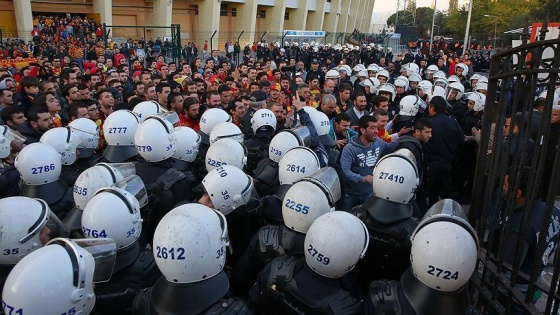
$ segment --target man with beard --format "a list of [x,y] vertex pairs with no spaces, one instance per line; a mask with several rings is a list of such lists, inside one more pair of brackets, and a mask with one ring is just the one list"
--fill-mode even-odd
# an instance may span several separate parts
[[184,122],[185,124],[183,125],[183,122],[181,122],[181,126],[185,126],[189,127],[196,131],[200,130],[200,103],[198,99],[194,97],[188,97],[183,101]]
[[53,121],[51,116],[46,106],[33,106],[29,108],[27,113],[28,121],[24,122],[18,126],[18,130],[22,135],[26,137],[24,144],[30,144],[35,142],[39,142],[42,135],[47,131],[53,128]]

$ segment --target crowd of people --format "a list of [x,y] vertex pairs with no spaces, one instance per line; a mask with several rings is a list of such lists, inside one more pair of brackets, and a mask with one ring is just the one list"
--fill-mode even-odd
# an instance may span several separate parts
[[[133,55],[126,44],[106,46],[94,37],[94,22],[86,20],[36,18],[39,39],[28,45],[18,41],[4,49],[5,67],[0,70],[0,213],[3,310],[6,314],[85,313],[102,314],[304,314],[475,314],[467,284],[475,271],[479,241],[460,205],[470,201],[489,79],[476,71],[488,67],[489,56],[458,55],[438,50],[431,56],[409,51],[393,56],[391,50],[370,43],[361,46],[308,43],[247,43],[239,62],[215,49],[203,61],[192,42],[183,49],[184,59],[172,63],[151,46],[145,56]],[[532,145],[519,145],[527,118],[513,110],[504,123],[504,145],[508,166],[533,160]],[[554,92],[551,122],[531,122],[531,127],[549,123],[552,148],[560,136],[560,92]],[[531,269],[538,237],[528,232],[528,250],[521,259],[524,272]],[[537,119],[546,106],[546,91],[538,94],[532,119]],[[549,253],[556,250],[558,234],[546,238]],[[554,209],[551,225],[560,226],[560,210]],[[519,187],[518,204],[525,204],[526,188]],[[535,200],[536,218],[544,213],[543,203]],[[81,54],[76,52],[82,39],[87,43]],[[513,244],[506,254],[513,261]],[[550,170],[555,159],[546,158]],[[512,189],[504,179],[504,190]]]

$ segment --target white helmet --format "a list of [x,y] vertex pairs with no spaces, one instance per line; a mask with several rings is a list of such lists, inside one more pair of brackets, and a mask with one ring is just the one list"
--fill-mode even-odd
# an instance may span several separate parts
[[338,71],[340,72],[344,72],[347,76],[350,76],[352,74],[352,70],[349,65],[341,65],[338,67]]
[[403,78],[399,77],[400,78],[395,79],[394,84],[395,87],[400,87],[404,88],[405,91],[407,91],[409,86],[408,84],[408,80],[405,81]]
[[420,75],[416,73],[414,73],[408,76],[409,83],[410,82],[414,82],[418,83],[422,81],[422,79]]
[[167,112],[167,110],[162,107],[158,102],[151,100],[149,101],[144,101],[139,103],[134,107],[132,111],[139,119],[139,123],[141,123],[150,116],[155,115],[161,114]]
[[111,186],[124,178],[135,174],[135,167],[133,163],[98,163],[98,164],[83,171],[76,180],[73,189],[73,195],[75,204],[78,209],[84,210],[90,199],[94,196],[96,191],[102,188]]
[[269,147],[269,159],[274,161],[279,162],[281,158],[288,150],[298,146],[309,146],[310,137],[309,129],[306,126],[300,127],[288,130],[283,130],[274,136],[271,141]]
[[217,108],[210,108],[205,111],[202,115],[200,121],[200,132],[202,143],[210,145],[209,137],[212,130],[218,123],[223,122],[231,122],[232,120],[231,116],[225,111],[221,109]]
[[99,128],[95,122],[90,119],[86,118],[79,118],[69,123],[69,127],[73,130],[79,135],[81,139],[81,143],[77,146],[80,153],[80,158],[85,158],[90,157],[93,153],[94,149],[98,146],[99,138]]
[[173,157],[179,160],[189,162],[193,162],[196,158],[198,153],[199,147],[201,140],[201,136],[192,129],[188,127],[176,127],[174,132],[177,139],[177,149]]
[[406,149],[402,149],[381,158],[374,168],[373,173],[373,187],[374,195],[382,199],[404,204],[408,203],[413,196],[419,184],[419,174],[414,156]]
[[[374,64],[370,64],[367,68],[368,74],[370,77],[375,77],[377,73],[380,69],[378,65]],[[372,72],[374,73],[369,73]]]
[[448,85],[448,82],[446,78],[435,78],[434,82],[434,86],[438,86],[444,88],[442,89],[447,89]]
[[61,161],[63,165],[69,165],[73,164],[77,160],[76,151],[78,146],[81,142],[81,139],[79,135],[69,127],[58,127],[49,130],[44,133],[40,138],[40,142],[47,144],[51,146],[59,153],[61,157]]
[[253,181],[251,177],[247,175],[239,168],[229,165],[225,165],[212,170],[206,175],[202,181],[202,183],[212,202],[215,209],[226,215],[238,208],[248,203],[250,200],[253,188]]
[[332,79],[335,81],[335,85],[338,85],[340,80],[340,76],[339,72],[335,69],[330,69],[332,70],[328,70],[325,76],[325,79]]
[[464,86],[459,82],[454,82],[450,84],[449,85],[448,90],[448,94],[447,99],[452,100],[450,99],[451,95],[452,90],[453,91],[457,92],[456,93],[454,100],[461,100],[464,94]]
[[418,83],[417,91],[420,93],[421,92],[424,94],[429,94],[433,86],[433,85],[430,81],[426,80],[423,80]]
[[[553,101],[552,105],[560,105],[560,94],[556,93],[556,90],[553,96]],[[548,92],[549,91],[545,90],[539,94],[538,98],[546,98],[548,94]]]
[[[470,79],[470,82],[472,86],[477,84],[476,83],[482,78],[482,75],[476,73],[472,75]],[[473,84],[473,81],[477,81],[475,82]]]
[[483,91],[487,91],[488,87],[488,83],[479,81],[475,86],[474,90],[477,92]]
[[123,162],[134,156],[139,155],[134,145],[134,137],[139,125],[138,117],[132,112],[127,110],[119,110],[110,114],[106,119],[103,125],[103,134],[108,146],[103,153],[104,157],[111,162]]
[[473,110],[476,111],[483,111],[485,106],[486,98],[487,97],[483,94],[478,92],[472,92],[468,95],[467,99],[470,103],[470,101],[474,102],[474,105]]
[[115,244],[111,239],[103,240],[81,239],[75,240],[56,238],[43,247],[31,253],[20,261],[11,271],[6,280],[2,294],[4,310],[12,314],[88,314],[92,311],[96,298],[93,287],[93,282],[107,281],[112,274],[115,261]]
[[434,74],[438,71],[439,71],[439,68],[435,65],[430,65],[426,70],[426,78],[428,79],[432,79]]
[[369,244],[369,234],[368,230],[362,221],[352,214],[342,211],[335,211],[324,215],[316,219],[309,229],[304,241],[305,255],[305,259],[308,266],[319,275],[330,278],[338,278],[342,277],[352,270],[358,262],[365,254]]
[[147,162],[158,162],[170,158],[177,151],[177,140],[174,131],[173,125],[168,121],[160,116],[155,115],[147,118],[138,128],[134,136],[134,142],[138,152]]
[[53,182],[60,178],[62,161],[60,154],[51,146],[47,144],[39,142],[35,142],[28,145],[22,149],[15,159],[15,166],[20,174],[21,178],[26,185],[41,185]]
[[6,158],[10,155],[11,151],[11,147],[12,141],[16,140],[22,144],[27,140],[18,133],[13,133],[10,128],[6,125],[0,125],[0,159]]
[[324,113],[319,111],[315,111],[308,114],[315,128],[320,139],[322,144],[329,146],[334,147],[336,144],[333,138],[329,135],[331,124],[329,117]]
[[292,184],[303,177],[311,175],[320,169],[319,159],[313,150],[306,147],[295,147],[295,148],[288,150],[280,160],[278,173],[279,175],[279,180],[281,185]]
[[458,76],[454,75],[452,75],[448,77],[447,80],[449,84],[456,82],[460,82],[461,81]]
[[58,236],[68,236],[68,231],[55,214],[51,212],[45,200],[18,196],[0,199],[0,228],[2,232],[2,237],[0,237],[0,251],[2,251],[0,258],[0,265],[14,265],[25,256],[43,246],[50,238],[54,233]]
[[443,87],[434,85],[431,90],[429,99],[430,99],[436,96],[440,96],[446,99],[447,93],[446,95],[446,91]]
[[326,167],[321,169],[309,177],[305,177],[293,184],[288,190],[283,198],[282,209],[282,214],[286,227],[301,233],[306,233],[309,228],[315,219],[326,213],[334,210],[334,204],[340,198],[341,192],[340,183],[337,172],[331,167]]
[[388,81],[390,77],[390,75],[388,71],[384,69],[381,69],[381,70],[377,72],[377,74],[376,78],[379,78],[381,76],[385,77],[387,80]]
[[230,138],[222,138],[214,143],[207,151],[205,158],[206,169],[208,172],[223,165],[230,165],[243,170],[246,165],[248,153],[246,147],[242,143]]
[[412,243],[411,254],[412,271],[417,279],[424,284],[438,291],[455,292],[465,285],[471,277],[476,267],[478,248],[478,238],[474,230],[470,225],[459,204],[449,198],[439,201],[430,208],[414,232],[411,238]]
[[438,72],[437,70],[435,74],[434,72],[434,79],[442,78],[447,79],[447,74],[444,74],[446,73],[440,70]]
[[141,234],[142,228],[142,221],[139,201],[130,193],[123,189],[112,187],[99,189],[87,204],[82,215],[82,231],[85,237],[102,238],[109,238],[114,240],[118,249],[122,249],[134,244]]
[[384,83],[379,86],[377,91],[377,95],[381,95],[381,93],[387,93],[391,94],[391,97],[389,101],[394,101],[394,100],[396,96],[396,89],[394,85],[389,83]]
[[409,77],[413,74],[419,74],[419,66],[415,63],[411,62],[402,66],[406,72],[407,76]]
[[407,95],[401,99],[399,105],[400,109],[398,114],[404,116],[415,117],[419,112],[423,113],[427,107],[426,103],[417,95]]
[[368,92],[371,94],[375,94],[380,84],[379,80],[378,79],[374,77],[371,77],[364,80],[359,83],[360,85],[366,87],[366,86],[369,87],[370,91]]
[[275,115],[271,110],[267,109],[258,109],[253,115],[251,119],[251,124],[253,132],[256,134],[257,130],[261,129],[261,128],[270,130],[273,133],[276,129],[276,123],[277,123]]
[[354,75],[358,75],[359,72],[366,69],[364,65],[362,64],[356,64],[352,70]]
[[463,72],[460,74],[466,77],[468,73],[469,69],[467,65],[463,63],[459,63],[455,65],[456,72],[459,69]]
[[217,141],[221,139],[228,138],[232,139],[241,143],[243,143],[244,139],[244,135],[241,131],[239,127],[234,124],[230,122],[220,122],[214,126],[211,131],[209,137],[210,145],[214,144]]
[[226,258],[226,247],[229,247],[227,221],[222,213],[213,210],[201,204],[192,203],[178,206],[166,214],[158,224],[154,234],[153,243],[153,253],[157,266],[169,283],[192,283],[209,279],[222,272]]

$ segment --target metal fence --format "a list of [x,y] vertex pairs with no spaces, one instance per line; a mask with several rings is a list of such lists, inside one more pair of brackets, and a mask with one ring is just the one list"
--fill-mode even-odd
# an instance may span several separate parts
[[[500,52],[492,57],[479,153],[469,216],[470,221],[476,228],[483,245],[479,254],[479,268],[473,279],[477,307],[488,314],[558,314],[560,299],[558,292],[560,269],[560,258],[557,241],[551,244],[557,236],[560,228],[560,222],[553,209],[560,185],[560,153],[558,140],[551,141],[550,126],[553,93],[548,93],[539,125],[533,118],[537,113],[533,109],[536,94],[543,89],[554,91],[560,70],[560,39],[545,41],[543,32],[539,42],[522,45],[510,50]],[[513,115],[513,120],[518,119],[519,133],[513,136],[515,123],[506,124],[507,115]],[[541,198],[546,201],[545,206],[539,209],[536,205]],[[531,140],[531,129],[536,130],[535,141]],[[520,196],[526,198],[523,203]]]

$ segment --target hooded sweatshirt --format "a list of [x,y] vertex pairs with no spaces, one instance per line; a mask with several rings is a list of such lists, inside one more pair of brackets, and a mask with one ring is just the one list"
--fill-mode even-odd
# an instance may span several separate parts
[[378,138],[367,147],[360,141],[359,134],[350,139],[350,141],[344,148],[341,155],[340,166],[340,174],[341,174],[345,194],[360,196],[372,193],[372,185],[362,181],[366,175],[372,175],[374,167],[380,157],[395,150],[398,144],[398,140],[390,143],[386,143],[382,139]]

